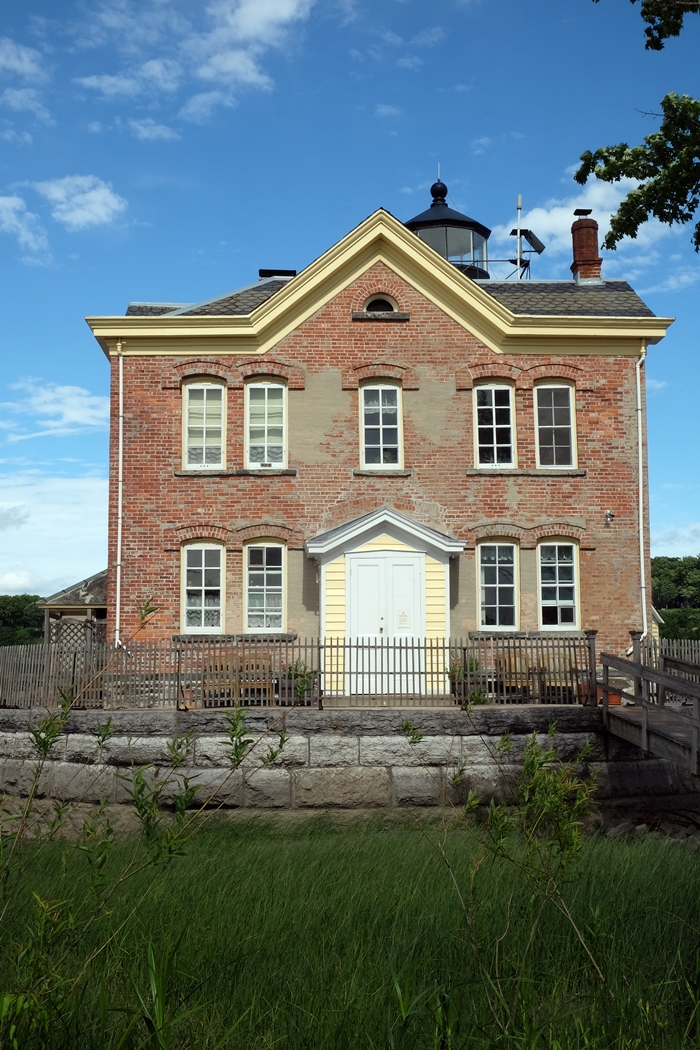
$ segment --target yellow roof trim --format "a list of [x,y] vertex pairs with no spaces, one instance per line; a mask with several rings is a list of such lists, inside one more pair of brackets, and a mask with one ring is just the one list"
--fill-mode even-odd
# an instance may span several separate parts
[[435,252],[389,213],[380,208],[249,315],[90,317],[85,319],[108,357],[115,354],[117,339],[124,341],[124,355],[184,355],[193,353],[264,354],[379,261],[384,264],[496,353],[569,353],[636,354],[646,344],[659,342],[674,319],[666,318],[575,317],[516,315]]

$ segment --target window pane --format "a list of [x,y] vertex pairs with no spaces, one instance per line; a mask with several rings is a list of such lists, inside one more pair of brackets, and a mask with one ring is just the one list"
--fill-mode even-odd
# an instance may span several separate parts
[[511,627],[515,626],[515,547],[511,544],[487,544],[479,547],[480,583],[480,626],[498,626]]
[[546,544],[539,547],[540,579],[540,599],[541,621],[543,626],[561,626],[574,627],[576,623],[575,607],[576,603],[574,567],[574,546],[570,544],[555,545]]
[[217,547],[206,548],[196,547],[186,549],[185,554],[186,573],[185,616],[185,626],[189,628],[221,628],[221,549]]
[[381,387],[377,388],[362,388],[363,436],[363,464],[369,466],[379,465],[394,466],[399,465],[399,439],[398,414],[399,392],[397,387]]
[[539,461],[541,466],[572,466],[573,459],[570,388],[563,387],[537,387],[537,406]]
[[247,630],[269,629],[274,630],[281,630],[283,623],[282,615],[283,601],[282,547],[278,545],[271,546],[248,546],[247,551]]
[[509,465],[513,464],[511,393],[509,388],[484,388],[478,387],[476,391],[477,417],[477,462],[481,465]]
[[282,465],[284,461],[284,404],[285,390],[281,384],[249,384],[246,389],[248,404],[248,464],[253,467],[264,465]]
[[222,387],[213,385],[204,387],[186,387],[187,409],[186,429],[187,437],[186,461],[188,466],[206,466],[210,467],[221,466],[223,462],[222,427],[223,419],[224,392]]

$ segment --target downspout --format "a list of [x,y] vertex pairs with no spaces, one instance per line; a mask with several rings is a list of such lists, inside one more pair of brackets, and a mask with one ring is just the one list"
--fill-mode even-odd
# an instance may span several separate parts
[[643,450],[643,427],[641,387],[641,368],[644,363],[646,355],[646,346],[644,344],[635,368],[636,374],[636,403],[638,447],[638,499],[639,533],[640,583],[642,610],[642,633],[640,641],[644,640],[648,633],[647,610],[645,552],[644,519],[644,473]]
[[115,637],[115,647],[119,647],[121,643],[120,635],[121,619],[121,584],[122,550],[123,498],[123,411],[124,407],[123,390],[123,361],[122,342],[120,338],[117,342],[118,368],[118,489],[117,514],[116,584]]

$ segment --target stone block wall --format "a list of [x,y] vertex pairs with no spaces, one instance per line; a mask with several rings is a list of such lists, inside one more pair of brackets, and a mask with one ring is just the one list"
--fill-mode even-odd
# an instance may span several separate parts
[[[599,708],[524,705],[517,707],[478,707],[469,714],[450,710],[293,710],[283,715],[267,708],[246,711],[247,736],[262,743],[235,772],[228,762],[226,712],[131,711],[110,712],[113,734],[100,746],[97,733],[108,717],[101,711],[72,712],[66,733],[58,740],[45,766],[39,788],[39,796],[86,802],[125,803],[134,767],[169,765],[168,742],[193,729],[192,747],[181,771],[201,785],[196,803],[246,809],[297,810],[413,807],[460,802],[471,788],[483,798],[507,797],[509,780],[519,773],[524,749],[532,732],[552,742],[562,760],[574,760],[585,743],[592,745],[588,771],[596,773],[600,801],[700,793],[700,779],[680,774],[671,763],[645,756],[639,749],[605,734]],[[45,711],[0,710],[0,792],[25,796],[31,786],[36,760],[28,728],[38,723]],[[289,738],[280,754],[270,766],[261,766],[260,758],[279,731],[283,726]],[[494,751],[504,733],[511,733],[512,748],[503,761],[495,762]],[[407,718],[424,737],[411,747],[402,728]],[[464,772],[457,790],[451,782],[459,767]],[[557,722],[552,738],[545,737],[552,722]]]

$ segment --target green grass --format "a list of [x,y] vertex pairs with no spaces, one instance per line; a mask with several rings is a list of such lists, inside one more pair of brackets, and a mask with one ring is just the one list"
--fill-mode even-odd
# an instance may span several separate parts
[[[377,820],[339,825],[323,818],[301,823],[243,820],[202,829],[192,840],[186,856],[173,860],[134,919],[92,966],[88,978],[52,1023],[50,1036],[36,1046],[86,1050],[114,1048],[131,1012],[140,1009],[137,989],[147,1001],[149,940],[157,961],[175,944],[167,1010],[182,1018],[168,1033],[171,1047],[214,1048],[239,1017],[244,1018],[222,1047],[298,1050],[359,1048],[558,1047],[562,1050],[700,1046],[700,1029],[692,1015],[700,985],[700,855],[691,847],[661,840],[626,843],[592,837],[582,853],[580,879],[567,890],[573,916],[606,977],[604,984],[596,976],[570,924],[548,904],[524,966],[523,958],[538,902],[514,865],[487,857],[474,876],[472,896],[474,932],[471,936],[446,867],[434,845],[444,835],[439,823]],[[4,924],[0,946],[0,991],[13,989],[16,953],[12,943],[23,939],[33,891],[68,900],[85,880],[85,861],[73,848],[57,845],[42,852],[30,880]],[[454,824],[443,840],[462,892],[469,898],[471,863],[478,851],[472,832]],[[115,901],[112,913],[81,944],[72,969],[124,919],[144,885],[131,882]],[[519,997],[513,1024],[502,1032],[488,1006],[500,993],[508,1003]],[[147,1029],[139,1018],[125,1047],[146,1046]],[[116,864],[129,847],[120,845]]]

